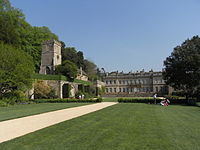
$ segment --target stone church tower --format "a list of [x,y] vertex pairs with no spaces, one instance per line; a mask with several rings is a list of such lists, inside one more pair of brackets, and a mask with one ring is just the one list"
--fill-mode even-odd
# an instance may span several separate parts
[[55,66],[60,65],[61,63],[62,58],[61,57],[61,43],[55,40],[49,40],[42,43],[42,52],[41,61],[40,72],[38,73],[43,74],[53,74],[55,70]]

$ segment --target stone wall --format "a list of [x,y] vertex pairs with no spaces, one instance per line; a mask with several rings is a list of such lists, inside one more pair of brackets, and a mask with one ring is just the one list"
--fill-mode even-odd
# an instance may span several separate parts
[[[55,94],[59,97],[57,98],[61,98],[62,100],[63,96],[63,85],[66,84],[70,85],[71,86],[70,93],[70,97],[75,97],[75,94],[78,90],[78,84],[70,82],[58,80],[42,80],[43,82],[49,86],[54,90],[55,90]],[[27,90],[26,94],[28,98],[34,99],[34,86],[31,88],[33,89]]]

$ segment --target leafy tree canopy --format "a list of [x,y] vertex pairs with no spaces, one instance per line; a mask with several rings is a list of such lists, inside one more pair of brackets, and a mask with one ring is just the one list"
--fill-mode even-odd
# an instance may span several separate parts
[[77,71],[78,69],[76,65],[72,62],[68,60],[64,60],[66,61],[63,61],[61,65],[56,66],[55,72],[56,74],[60,74],[65,76],[67,77],[69,81],[73,81],[76,77],[77,75]]
[[73,47],[62,47],[62,61],[68,60],[74,63],[78,68],[83,67],[84,59],[83,52],[79,51],[77,53],[77,50]]
[[34,66],[32,62],[32,58],[27,54],[21,50],[19,50],[11,46],[1,43],[0,44],[0,98],[10,96],[15,92],[13,91],[24,91],[32,85],[31,74],[33,74],[34,70]]
[[96,78],[96,66],[93,62],[86,59],[84,59],[84,55],[82,51],[78,51],[73,47],[65,47],[65,43],[64,42],[60,42],[62,43],[62,61],[68,60],[74,63],[77,67],[78,68],[82,67],[82,68],[88,75],[90,79],[92,79]]
[[33,57],[33,58],[37,73],[39,70],[41,58],[41,43],[46,40],[53,39],[59,40],[58,39],[58,37],[54,34],[46,27],[34,27],[30,25],[30,24],[26,22],[24,14],[18,9],[14,8],[11,6],[9,1],[7,0],[0,0],[0,41],[4,42],[4,43],[13,45],[13,46],[23,50]]
[[96,80],[97,78],[97,67],[93,62],[86,59],[84,61],[84,65],[83,69],[88,75],[90,80]]
[[164,62],[165,69],[164,67],[164,71],[165,70],[163,74],[167,84],[178,90],[184,90],[187,94],[188,95],[192,95],[197,92],[200,86],[200,38],[197,36],[195,36],[191,39],[189,39],[185,41],[179,46],[175,47],[173,51],[169,57],[168,56]]

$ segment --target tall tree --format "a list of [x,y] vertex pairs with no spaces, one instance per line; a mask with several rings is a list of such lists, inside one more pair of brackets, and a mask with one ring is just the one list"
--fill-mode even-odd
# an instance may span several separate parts
[[11,6],[9,1],[7,0],[0,0],[0,41],[2,41],[6,43],[11,44],[18,45],[19,39],[20,41],[20,36],[19,31],[20,33],[20,28],[22,28],[24,23],[24,18],[25,18],[23,14],[22,14],[20,10],[16,9]]
[[26,22],[24,14],[18,9],[12,7],[9,2],[8,0],[0,0],[0,41],[3,41],[4,43],[13,45],[13,46],[22,50],[26,52],[33,57],[34,62],[37,73],[39,70],[41,58],[41,43],[46,40],[53,39],[59,40],[58,39],[58,37],[54,34],[46,27],[33,27],[28,23]]
[[63,48],[62,51],[62,61],[68,60],[72,62],[77,65],[77,59],[78,61],[77,53],[76,49],[73,47],[65,47],[67,48]]
[[78,51],[77,54],[77,64],[78,68],[85,66],[84,65],[84,59],[83,52],[82,51]]
[[3,44],[4,43],[0,42],[0,98],[10,96],[14,96],[12,95],[16,92],[14,91],[23,91],[23,92],[28,89],[27,88],[31,87],[32,83],[31,76],[34,72],[34,66],[32,62],[32,58],[27,54],[21,50],[19,50],[11,46]]
[[187,96],[191,96],[195,93],[196,93],[200,86],[200,38],[197,36],[195,36],[191,39],[189,39],[184,42],[179,46],[175,47],[173,51],[169,57],[168,56],[164,62],[165,69],[164,67],[164,71],[165,70],[163,74],[167,84],[171,86],[176,89],[185,91]]
[[56,66],[55,72],[56,74],[60,74],[66,76],[69,81],[74,81],[75,77],[76,79],[77,74],[77,70],[78,70],[76,65],[72,62],[68,60],[64,60],[66,61],[63,61],[61,65]]
[[96,80],[97,78],[97,70],[96,66],[93,62],[86,59],[84,61],[84,66],[83,70],[88,74],[90,80]]

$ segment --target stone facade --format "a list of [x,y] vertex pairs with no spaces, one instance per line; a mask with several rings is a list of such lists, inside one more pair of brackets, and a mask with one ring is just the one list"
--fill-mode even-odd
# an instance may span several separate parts
[[69,90],[70,94],[69,92],[70,97],[75,97],[75,94],[78,90],[78,84],[76,84],[72,82],[65,81],[59,80],[42,80],[42,81],[52,88],[54,91],[55,89],[55,93],[58,97],[59,98],[67,98],[65,97],[64,97],[66,90],[65,92],[63,88],[64,86],[65,85],[69,85],[70,87],[70,92]]
[[86,81],[88,81],[88,77],[86,73],[82,70],[82,66],[78,71],[78,75],[77,75],[76,79]]
[[157,93],[159,95],[161,95],[168,94],[169,90],[169,87],[166,85],[164,80],[163,79],[162,72],[154,72],[152,71],[148,72],[140,71],[142,72],[131,73],[115,72],[107,73],[105,77],[104,78],[105,84],[106,82],[105,88],[106,86],[106,92],[105,96],[151,96],[155,93]]
[[55,70],[55,66],[58,65],[60,65],[62,60],[61,55],[61,43],[55,40],[49,40],[42,43],[42,52],[41,61],[40,72],[38,73],[43,74],[53,74]]

